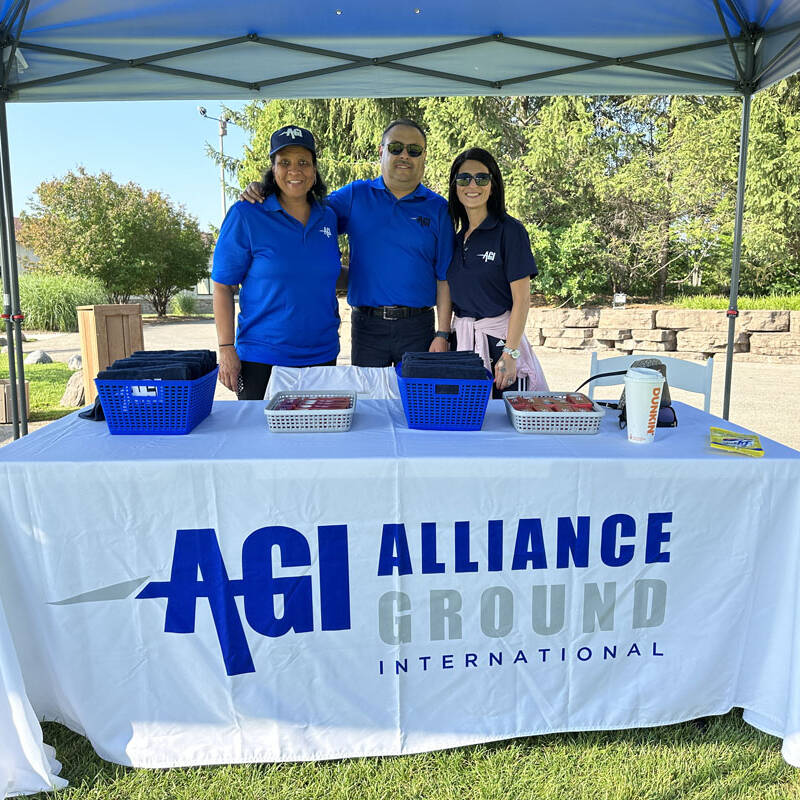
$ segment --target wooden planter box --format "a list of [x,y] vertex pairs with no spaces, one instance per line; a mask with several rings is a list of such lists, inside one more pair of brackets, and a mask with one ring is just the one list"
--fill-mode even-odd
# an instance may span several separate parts
[[77,307],[82,359],[83,378],[86,404],[92,403],[97,395],[94,379],[100,371],[108,367],[114,360],[130,356],[134,351],[144,350],[141,304],[111,304]]

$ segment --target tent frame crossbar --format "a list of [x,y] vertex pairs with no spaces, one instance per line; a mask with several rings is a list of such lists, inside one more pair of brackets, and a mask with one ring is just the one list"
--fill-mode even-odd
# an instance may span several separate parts
[[[7,43],[29,50],[88,61],[101,62],[102,66],[70,71],[32,80],[6,84],[6,89],[12,94],[38,86],[60,83],[114,70],[129,69],[143,69],[209,83],[234,86],[257,93],[263,88],[359,68],[387,68],[494,90],[565,74],[609,67],[636,69],[737,90],[743,74],[735,46],[745,43],[745,37],[731,37],[726,25],[725,38],[634,54],[613,57],[505,36],[501,33],[469,38],[430,47],[377,57],[368,57],[249,34],[130,59],[126,59],[7,38]],[[345,63],[257,81],[244,81],[188,70],[178,69],[155,63],[241,44],[248,42],[331,58]],[[489,80],[426,68],[400,62],[419,57],[492,42],[505,45],[530,49],[576,59],[585,63],[499,80]],[[709,74],[678,70],[644,61],[719,46],[726,44],[732,49],[740,81]]]

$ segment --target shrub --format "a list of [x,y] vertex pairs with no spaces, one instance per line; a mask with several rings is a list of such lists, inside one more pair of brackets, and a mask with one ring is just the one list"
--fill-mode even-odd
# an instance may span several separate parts
[[180,316],[189,316],[197,314],[197,300],[195,296],[189,293],[181,293],[174,296],[171,301],[170,310],[172,314]]
[[[800,294],[791,295],[771,295],[756,297],[744,295],[740,295],[737,300],[737,307],[742,310],[787,310],[800,311]],[[706,294],[690,296],[683,295],[672,299],[671,304],[678,307],[696,309],[727,309],[729,304],[729,296],[711,295]]]
[[95,279],[77,276],[59,275],[39,270],[34,270],[20,275],[19,282],[20,305],[25,317],[24,325],[27,329],[70,332],[78,331],[76,306],[101,304],[107,302],[107,295],[102,283]]

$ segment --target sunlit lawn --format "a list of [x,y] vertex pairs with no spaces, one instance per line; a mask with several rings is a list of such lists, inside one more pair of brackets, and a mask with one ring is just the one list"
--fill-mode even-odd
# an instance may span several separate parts
[[[63,363],[24,365],[25,378],[29,383],[29,421],[36,421],[54,420],[72,412],[75,408],[65,408],[59,405],[67,383],[73,372]],[[0,360],[0,379],[9,377],[7,361],[5,357]]]
[[133,769],[113,765],[97,757],[86,740],[57,724],[44,724],[45,740],[55,746],[70,788],[59,793],[36,796],[56,800],[306,800],[479,800],[543,798],[558,800],[785,800],[800,798],[800,774],[781,759],[779,741],[744,724],[739,710],[711,719],[705,727],[694,723],[617,732],[563,734],[526,738],[412,756],[353,759],[312,763],[267,764],[155,770]]

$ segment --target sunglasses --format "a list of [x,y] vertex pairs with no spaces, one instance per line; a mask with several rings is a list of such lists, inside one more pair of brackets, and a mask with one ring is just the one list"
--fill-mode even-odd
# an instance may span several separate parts
[[491,179],[490,173],[478,173],[474,175],[473,174],[464,172],[457,174],[454,180],[455,184],[462,187],[468,186],[474,179],[475,185],[481,187],[486,186],[490,183]]
[[394,141],[387,144],[386,148],[391,155],[398,156],[405,150],[410,158],[417,158],[421,156],[424,151],[424,147],[418,144],[406,144]]

